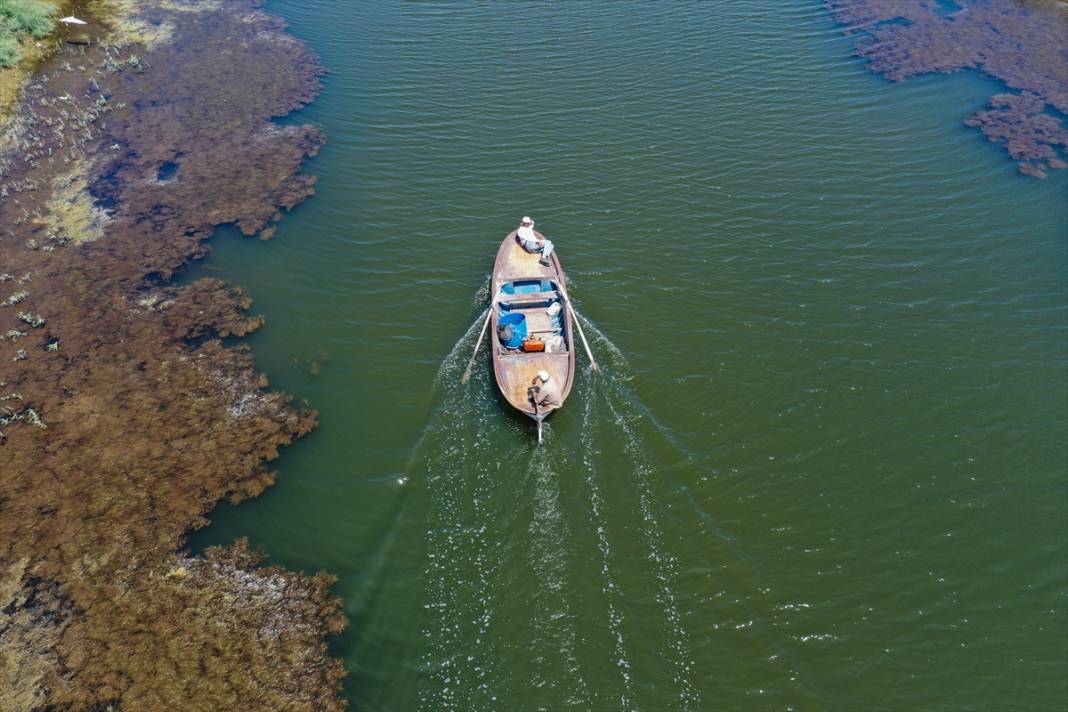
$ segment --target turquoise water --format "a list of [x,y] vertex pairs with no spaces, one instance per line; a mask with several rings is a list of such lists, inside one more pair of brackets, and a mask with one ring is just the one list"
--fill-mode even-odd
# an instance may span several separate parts
[[[257,500],[218,509],[194,548],[247,536],[276,563],[336,573],[351,625],[333,646],[351,671],[344,688],[354,710],[465,709],[1054,710],[1068,704],[1068,474],[1068,182],[1062,170],[1041,182],[1019,176],[1003,152],[961,124],[999,85],[973,72],[891,84],[866,72],[818,2],[667,4],[392,4],[273,0],[266,5],[319,53],[330,72],[319,100],[290,119],[321,124],[330,142],[306,170],[320,178],[318,194],[287,217],[269,243],[222,230],[202,271],[247,287],[268,324],[249,339],[258,365],[278,387],[321,410],[321,428],[279,458],[280,483]],[[457,383],[474,343],[496,245],[525,213],[556,243],[602,371],[582,367],[567,407],[548,420],[546,447],[496,396],[485,353],[468,386]]]

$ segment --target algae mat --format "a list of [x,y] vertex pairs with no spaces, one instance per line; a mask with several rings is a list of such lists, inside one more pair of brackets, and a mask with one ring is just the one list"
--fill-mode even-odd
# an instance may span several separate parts
[[[329,141],[306,170],[319,177],[318,194],[283,221],[269,243],[221,234],[204,269],[248,289],[267,325],[250,338],[258,368],[321,411],[321,428],[281,455],[279,485],[253,501],[218,510],[194,546],[245,536],[285,566],[335,572],[351,624],[334,648],[350,667],[345,689],[355,709],[1060,709],[1066,701],[1066,423],[1068,419],[1065,171],[1041,181],[1020,176],[1006,154],[963,123],[1003,87],[978,73],[918,77],[897,85],[869,73],[819,2],[786,1],[757,9],[750,3],[563,5],[346,4],[276,0],[267,9],[284,16],[330,68],[321,98],[294,118],[321,125]],[[567,409],[553,416],[540,450],[529,423],[508,414],[483,363],[466,389],[455,386],[471,347],[496,244],[524,213],[555,239],[604,372],[582,371]]]

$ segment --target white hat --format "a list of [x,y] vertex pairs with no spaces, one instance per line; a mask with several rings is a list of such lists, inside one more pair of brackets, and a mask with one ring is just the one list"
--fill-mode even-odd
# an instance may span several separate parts
[[528,216],[524,216],[521,220],[521,224],[525,224],[529,223],[530,227],[534,225],[534,223],[533,219]]
[[548,382],[551,378],[549,373],[545,370],[542,370],[537,373],[537,377],[544,383]]

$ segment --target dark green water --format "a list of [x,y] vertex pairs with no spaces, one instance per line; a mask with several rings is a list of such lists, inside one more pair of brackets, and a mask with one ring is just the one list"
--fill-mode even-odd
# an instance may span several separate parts
[[[961,124],[999,86],[977,74],[920,78],[895,86],[867,73],[816,0],[682,4],[396,4],[271,0],[267,9],[285,16],[331,70],[320,99],[294,118],[323,125],[330,143],[306,169],[320,178],[319,193],[287,218],[267,244],[223,232],[203,270],[248,287],[268,325],[250,339],[258,364],[274,384],[321,409],[322,428],[281,456],[279,485],[255,501],[217,511],[194,547],[247,536],[280,564],[336,572],[351,625],[334,647],[350,668],[345,690],[355,710],[467,709],[1056,710],[1068,703],[1068,267],[1065,171],[1043,182],[1021,178],[1001,151]],[[566,409],[550,418],[545,447],[497,398],[484,360],[467,388],[455,383],[470,352],[496,245],[525,213],[556,241],[603,372],[583,370]]]

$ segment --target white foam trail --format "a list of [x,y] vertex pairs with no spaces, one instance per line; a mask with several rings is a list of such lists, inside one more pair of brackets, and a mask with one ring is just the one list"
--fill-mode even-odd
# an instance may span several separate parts
[[[570,470],[563,447],[537,447],[531,457],[529,443],[518,440],[512,453],[493,451],[499,429],[511,427],[498,411],[488,370],[476,368],[469,386],[456,387],[482,325],[481,317],[459,338],[440,367],[434,384],[444,395],[417,448],[413,470],[424,470],[429,504],[426,540],[427,549],[423,667],[425,673],[418,694],[421,709],[496,709],[500,704],[491,685],[499,678],[493,643],[495,611],[503,609],[493,589],[501,563],[501,543],[495,538],[493,502],[508,500],[500,494],[502,463],[524,458],[528,463],[526,475],[533,486],[530,563],[538,579],[534,611],[537,621],[533,652],[546,665],[536,665],[531,683],[559,689],[562,704],[586,710],[595,702],[577,654],[577,634],[568,596],[568,554],[573,535],[559,506],[560,473]],[[629,370],[625,357],[592,321],[578,314],[591,336],[606,371],[605,378],[590,371],[583,381],[584,412],[580,451],[601,564],[612,656],[620,676],[615,693],[621,711],[636,709],[628,642],[624,632],[624,595],[613,578],[611,549],[597,460],[602,448],[621,446],[616,437],[602,445],[596,424],[608,417],[618,426],[623,449],[634,464],[631,475],[642,519],[640,535],[654,567],[655,598],[663,612],[670,639],[660,652],[670,661],[679,705],[684,709],[700,709],[700,695],[693,683],[694,667],[676,595],[677,559],[666,552],[663,529],[652,485],[654,470],[645,453],[649,444],[632,425],[643,409],[626,382]],[[546,679],[545,670],[555,660],[566,664],[566,679]]]
[[[685,459],[690,459],[690,454],[683,450],[675,438],[659,423],[653,418],[651,413],[641,402],[636,393],[622,385],[633,380],[633,372],[626,357],[611,339],[591,320],[576,309],[576,315],[585,326],[593,344],[602,346],[608,352],[595,354],[598,361],[608,373],[613,387],[625,389],[625,393],[619,394],[647,416],[647,420],[658,432],[663,437],[663,441]],[[592,373],[586,373],[591,378]]]
[[[489,638],[495,606],[491,583],[498,566],[497,548],[486,535],[493,517],[488,504],[498,481],[496,460],[485,442],[494,422],[489,418],[484,377],[477,377],[468,387],[448,388],[420,447],[419,467],[425,467],[430,503],[427,526],[427,562],[423,577],[426,582],[424,606],[429,616],[423,631],[425,642],[422,659],[427,683],[419,689],[420,708],[428,710],[455,709],[491,709],[496,706],[488,682],[493,679],[494,658],[490,654]],[[458,346],[471,339],[471,328],[441,365],[438,381],[457,382],[459,369],[466,360]]]
[[[576,316],[582,323],[594,344],[608,352],[596,354],[606,375],[602,379],[591,371],[587,375],[591,385],[587,394],[583,428],[583,460],[586,467],[592,510],[598,526],[599,545],[602,555],[602,574],[608,586],[613,586],[608,565],[610,551],[604,529],[604,516],[599,513],[601,501],[595,474],[594,457],[597,453],[591,434],[594,422],[593,402],[599,399],[604,403],[623,436],[624,449],[633,465],[632,478],[637,490],[643,524],[642,537],[656,568],[655,576],[659,585],[654,595],[664,612],[673,639],[667,652],[671,661],[680,701],[684,709],[699,709],[701,705],[700,693],[693,682],[694,662],[687,645],[687,636],[674,592],[677,587],[677,559],[665,551],[662,529],[650,480],[655,474],[646,456],[647,444],[632,426],[631,421],[638,418],[638,412],[644,410],[637,401],[637,396],[624,382],[631,380],[629,363],[623,353],[593,321],[576,310]],[[616,637],[619,664],[626,663],[625,645],[614,604],[609,596],[610,629]],[[628,701],[621,700],[626,708],[630,706]],[[629,694],[629,685],[623,689]]]
[[[529,528],[532,545],[533,566],[539,585],[535,614],[538,620],[535,649],[543,649],[551,644],[566,662],[571,689],[565,693],[564,704],[580,709],[588,709],[590,705],[589,690],[575,652],[576,634],[567,595],[566,555],[569,532],[566,522],[558,506],[559,490],[559,472],[563,470],[555,460],[560,455],[548,447],[538,447],[528,461],[528,474],[533,477],[535,486],[533,516]],[[532,687],[546,685],[554,689],[561,681],[541,678],[540,670],[534,668]]]
[[667,652],[674,671],[674,679],[679,691],[679,700],[685,709],[701,709],[700,693],[692,681],[695,665],[686,641],[688,636],[683,626],[677,600],[674,592],[678,575],[676,557],[666,552],[663,542],[663,534],[650,481],[655,474],[646,457],[642,441],[625,415],[616,408],[612,395],[622,396],[616,402],[627,403],[623,388],[615,388],[615,395],[604,391],[599,392],[623,436],[624,449],[634,466],[632,479],[637,489],[640,509],[643,521],[642,536],[656,569],[655,576],[659,584],[654,596],[664,611],[673,640]]
[[443,360],[434,381],[434,389],[440,388],[447,383],[458,383],[476,342],[486,316],[485,310],[477,317],[459,339],[455,343]]
[[579,320],[585,328],[585,332],[593,337],[591,341],[595,344],[599,343],[608,350],[609,358],[601,357],[601,363],[614,367],[619,371],[618,375],[630,381],[631,368],[624,354],[594,322],[575,308],[575,313]]
[[612,655],[621,677],[621,690],[619,694],[620,709],[627,710],[633,709],[633,693],[630,673],[631,665],[622,628],[623,618],[616,600],[621,597],[621,592],[614,582],[610,569],[611,549],[607,534],[607,524],[603,509],[603,502],[597,481],[594,458],[598,453],[593,443],[593,403],[592,393],[586,393],[581,437],[583,449],[582,457],[586,474],[585,479],[589,494],[590,511],[596,528],[598,549],[601,555],[601,574],[608,610],[608,623],[613,643]]
[[472,306],[478,308],[484,307],[488,302],[492,275],[487,273],[484,283],[477,289],[472,298]]

